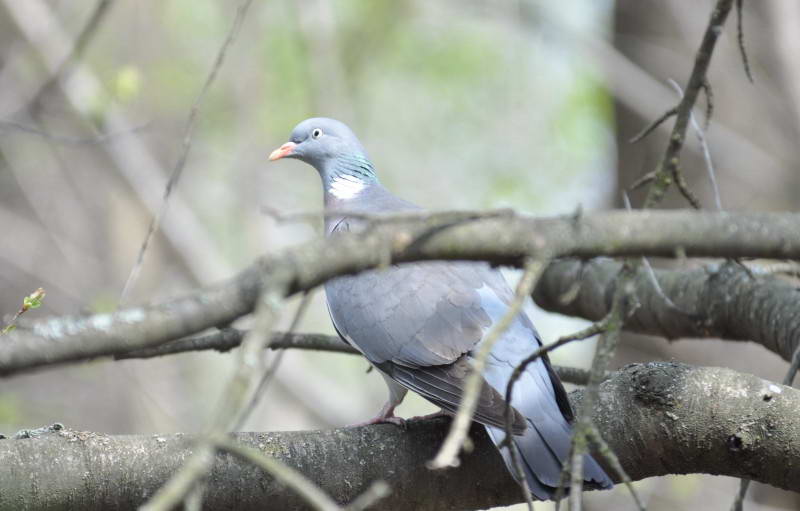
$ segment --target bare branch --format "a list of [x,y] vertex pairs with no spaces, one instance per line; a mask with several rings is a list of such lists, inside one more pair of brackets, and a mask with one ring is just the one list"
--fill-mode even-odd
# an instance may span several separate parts
[[[600,386],[600,397],[593,411],[593,421],[633,481],[669,473],[707,473],[740,477],[756,477],[760,482],[800,492],[800,430],[795,421],[800,414],[800,391],[724,368],[694,367],[672,362],[628,365]],[[233,434],[232,439],[272,457],[302,473],[339,503],[351,502],[379,478],[388,482],[395,491],[379,504],[382,509],[425,511],[452,509],[483,509],[521,501],[518,485],[508,473],[498,452],[480,426],[470,432],[475,451],[463,455],[460,467],[431,473],[423,464],[435,454],[448,428],[448,419],[408,423],[408,432],[390,425],[319,431]],[[120,511],[133,510],[183,464],[195,447],[197,438],[187,435],[109,436],[66,429],[30,439],[0,441],[0,507],[29,508],[77,508],[87,511],[114,509]],[[304,509],[308,505],[295,493],[250,463],[219,452],[204,496],[208,509]],[[17,473],[25,473],[32,484],[9,484]],[[582,391],[570,394],[575,410],[582,410]],[[739,428],[743,415],[753,421],[746,431]]]
[[[244,418],[250,415],[257,405],[259,398],[265,394],[269,383],[272,379],[280,366],[285,350],[279,350],[277,355],[269,366],[262,373],[260,380],[254,393],[244,412],[241,420],[231,429],[239,429],[242,425]],[[305,313],[313,295],[313,291],[305,291],[291,321],[287,335],[292,336],[297,328]],[[269,348],[272,341],[275,337],[271,332],[266,332],[271,338],[266,343],[265,348]]]
[[664,122],[678,113],[678,107],[673,107],[667,111],[643,129],[640,132],[629,139],[629,143],[635,143],[643,139],[657,128]]
[[743,0],[736,0],[737,28],[737,42],[740,52],[745,73],[748,79],[752,84],[754,81],[745,47],[743,25]]
[[678,107],[676,118],[665,154],[656,171],[657,175],[645,199],[644,208],[649,209],[660,203],[672,180],[679,176],[679,159],[686,136],[690,116],[700,90],[707,84],[706,75],[713,51],[724,24],[735,0],[718,0],[713,10],[701,44],[697,52],[694,65],[685,90],[685,94]]
[[[693,113],[690,113],[690,122],[697,136],[699,142],[701,146],[704,160],[711,184],[717,211],[723,211],[719,189],[717,183],[715,171],[712,159],[711,160],[710,150],[703,131],[698,124]],[[683,91],[678,83],[670,79],[668,81],[678,94],[680,98],[683,98]],[[710,109],[712,104],[708,91],[707,94]],[[710,117],[710,112],[707,112],[707,122]],[[710,91],[710,86],[706,89],[704,85],[704,90]]]
[[[262,282],[269,282],[278,276],[290,278],[289,294],[311,289],[333,277],[377,267],[384,262],[387,249],[394,263],[436,259],[487,260],[495,264],[518,265],[527,254],[563,256],[592,257],[599,255],[638,256],[752,257],[786,259],[800,259],[800,215],[791,213],[698,213],[675,211],[650,211],[646,212],[609,212],[579,218],[569,217],[536,219],[520,215],[492,216],[454,224],[448,219],[449,228],[438,230],[420,243],[409,245],[419,231],[429,232],[441,216],[436,213],[421,214],[419,219],[382,225],[366,235],[339,236],[334,240],[317,240],[262,259],[230,281],[198,290],[186,296],[157,305],[127,309],[113,314],[53,318],[36,323],[28,330],[19,329],[7,335],[0,353],[0,376],[44,365],[87,359],[151,347],[219,325],[227,324],[252,310]],[[780,352],[781,346],[771,346],[768,332],[759,332],[756,340]],[[741,336],[734,331],[726,331],[724,337]]]
[[[653,286],[648,275],[641,271],[634,281],[636,297],[643,304],[626,323],[625,328],[632,331],[673,339],[682,338],[718,338],[742,341],[753,341],[776,353],[786,360],[791,360],[800,342],[800,297],[794,284],[778,277],[757,274],[754,280],[736,264],[725,263],[685,270],[653,270],[663,294],[677,307],[666,306],[663,299]],[[620,263],[605,259],[596,259],[586,262],[567,260],[554,262],[548,267],[534,293],[534,299],[539,306],[547,310],[597,321],[603,318],[611,308],[607,298],[613,295]],[[575,299],[565,304],[558,298],[577,285],[581,288]]]
[[[130,359],[143,359],[202,350],[215,350],[219,352],[226,352],[238,347],[247,331],[230,328],[226,328],[219,331],[201,336],[174,341],[152,349],[142,350],[115,355],[115,360]],[[359,351],[344,342],[337,336],[323,334],[276,332],[266,348],[271,350],[286,349],[295,349],[361,355]],[[553,368],[563,381],[579,385],[585,385],[588,380],[588,370],[578,368],[554,365]]]
[[102,133],[95,136],[87,137],[76,137],[53,134],[35,127],[29,126],[18,122],[5,120],[0,120],[0,128],[12,129],[38,136],[50,142],[70,145],[101,144],[109,142],[121,137],[130,136],[145,131],[150,125],[150,123],[145,123],[120,132]]
[[[226,352],[239,346],[246,331],[233,328],[224,328],[215,332],[199,336],[174,341],[152,348],[122,353],[113,356],[115,360],[134,359],[144,359],[193,351],[212,350],[220,352]],[[267,347],[272,350],[285,349],[295,349],[344,353],[353,354],[361,354],[356,349],[343,342],[338,336],[319,334],[303,334],[284,332],[276,332]]]
[[687,183],[679,165],[676,160],[671,166],[675,183],[679,191],[694,209],[702,209],[701,203],[695,194],[691,190]]
[[634,191],[648,184],[652,183],[655,179],[657,175],[655,171],[650,171],[645,174],[638,179],[628,187],[628,191]]

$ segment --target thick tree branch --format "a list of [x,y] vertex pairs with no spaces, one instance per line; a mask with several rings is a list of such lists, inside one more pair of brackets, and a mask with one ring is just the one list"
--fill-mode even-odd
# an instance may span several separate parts
[[[732,340],[755,341],[790,361],[800,342],[800,293],[797,286],[779,278],[767,275],[758,275],[755,279],[737,264],[727,263],[688,270],[654,270],[659,286],[674,307],[664,300],[645,273],[641,271],[635,280],[637,300],[642,304],[626,322],[625,329],[668,338],[715,337]],[[620,263],[606,259],[596,259],[588,262],[573,260],[558,261],[550,265],[541,279],[533,297],[537,304],[547,310],[594,320],[602,319],[609,312]],[[569,300],[563,300],[564,296],[574,289],[578,289]]]
[[[746,477],[789,490],[800,491],[800,426],[795,419],[800,415],[800,391],[723,368],[693,367],[669,362],[627,366],[602,384],[593,420],[634,481],[663,474],[700,473]],[[381,505],[394,510],[476,509],[520,501],[521,495],[492,444],[479,427],[472,430],[475,452],[464,456],[460,467],[432,473],[423,466],[435,453],[447,431],[448,420],[411,422],[408,431],[389,425],[311,432],[235,433],[235,439],[256,448],[307,475],[338,502],[348,502],[365,490],[374,479],[386,479],[393,492]],[[26,508],[133,509],[152,494],[190,455],[194,441],[188,435],[140,436],[113,436],[64,430],[29,439],[0,441],[0,507]],[[205,494],[205,505],[213,509],[302,509],[304,501],[253,465],[226,454],[219,454]],[[580,410],[581,392],[572,393],[575,409]],[[16,474],[26,474],[26,485],[16,484]]]
[[0,376],[40,366],[113,354],[153,346],[215,326],[227,323],[251,311],[262,280],[288,279],[290,293],[308,290],[335,276],[377,267],[386,263],[387,254],[396,263],[435,259],[483,259],[498,264],[519,265],[525,257],[542,255],[590,257],[600,255],[621,256],[644,255],[672,257],[678,252],[689,256],[800,259],[800,215],[789,213],[721,213],[672,211],[598,213],[585,217],[532,218],[511,213],[500,216],[490,211],[485,219],[472,212],[467,220],[452,213],[421,214],[418,220],[394,221],[379,225],[364,235],[342,236],[337,239],[314,241],[262,259],[230,281],[199,290],[187,296],[153,306],[127,309],[114,314],[55,318],[38,323],[29,331],[18,330],[7,336],[0,351]]

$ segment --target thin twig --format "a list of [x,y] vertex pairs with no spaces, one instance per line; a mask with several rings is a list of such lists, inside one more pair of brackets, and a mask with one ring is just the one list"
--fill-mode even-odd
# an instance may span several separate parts
[[[606,445],[590,416],[599,397],[599,386],[606,374],[607,367],[615,351],[624,323],[633,313],[639,305],[635,298],[633,282],[638,266],[635,261],[627,261],[621,268],[618,276],[611,307],[606,317],[602,320],[604,331],[595,349],[595,353],[590,372],[590,376],[582,403],[582,411],[574,428],[573,447],[570,469],[572,475],[569,496],[570,510],[580,509],[580,496],[583,486],[582,465],[582,456],[588,452],[588,441],[592,439],[595,445],[601,446]],[[640,511],[645,511],[642,502],[626,474],[622,469],[615,454],[609,450],[599,449],[597,453],[604,457],[612,467],[619,467],[619,472]],[[580,459],[577,469],[575,462]]]
[[202,480],[192,489],[184,500],[184,511],[202,511],[203,498],[206,486]]
[[[646,257],[641,257],[641,263],[645,268],[647,274],[656,293],[668,307],[684,315],[690,315],[677,306],[666,294],[662,289],[654,270]],[[631,203],[627,192],[623,189],[622,196],[624,205],[627,211],[632,211]]]
[[672,165],[671,165],[674,181],[677,186],[679,191],[694,209],[700,210],[702,207],[700,201],[690,188],[687,183],[680,166],[677,161]]
[[581,511],[582,505],[583,471],[584,454],[587,450],[585,445],[587,440],[583,437],[576,435],[573,439],[573,449],[569,463],[570,477],[570,491],[568,497],[568,507],[569,511]]
[[513,432],[512,427],[513,419],[512,406],[513,388],[527,366],[551,350],[575,340],[584,339],[595,335],[605,328],[599,323],[594,323],[590,327],[570,335],[562,337],[555,342],[547,345],[541,346],[514,368],[505,391],[505,438],[504,442],[509,451],[517,475],[517,479],[522,483],[523,495],[529,507],[532,511],[533,504],[526,478],[519,458],[516,445],[513,441]]
[[696,102],[699,92],[706,82],[706,75],[711,59],[712,54],[726,19],[733,5],[733,0],[718,0],[713,10],[701,44],[696,55],[694,66],[686,87],[684,96],[680,102],[667,149],[661,162],[656,171],[656,177],[645,199],[644,208],[651,208],[657,205],[662,199],[675,177],[679,175],[679,157],[685,141],[691,112]]
[[[242,423],[246,417],[250,415],[258,403],[259,398],[264,395],[269,384],[281,364],[285,350],[279,350],[275,358],[267,369],[263,374],[256,390],[254,399],[251,400],[237,427],[241,427]],[[293,335],[307,309],[313,295],[313,291],[306,291],[303,295],[290,324],[287,334],[289,336]]]
[[790,366],[786,374],[782,383],[787,386],[792,386],[797,373],[800,368],[800,345],[798,345],[794,352]]
[[[263,289],[256,312],[255,325],[243,343],[236,372],[227,385],[223,400],[208,427],[209,437],[225,432],[243,418],[248,404],[252,398],[248,393],[259,373],[261,352],[270,337],[269,333],[279,307],[278,301],[284,297],[285,288],[274,282],[271,288]],[[123,304],[130,288],[140,272],[151,237],[156,231],[166,211],[170,196],[180,177],[185,165],[191,145],[193,132],[200,106],[223,64],[228,49],[234,40],[253,0],[243,0],[237,9],[232,26],[218,53],[212,68],[193,105],[185,126],[182,152],[166,185],[161,206],[151,222],[135,263],[123,288],[119,302]],[[184,465],[142,508],[147,511],[167,511],[178,505],[210,470],[216,450],[210,440],[199,444],[194,453]]]
[[619,478],[629,491],[639,511],[645,511],[646,507],[633,486],[633,482],[628,473],[624,469],[616,454],[602,437],[596,428],[593,428],[588,431],[589,440],[594,446],[596,451],[605,459],[608,464],[617,474]]
[[641,262],[645,269],[647,275],[657,295],[669,308],[686,316],[691,316],[691,314],[678,307],[666,294],[661,287],[654,270],[647,257],[642,257]]
[[215,448],[207,442],[200,442],[180,468],[145,504],[140,507],[138,511],[169,511],[177,507],[194,488],[198,481],[204,477],[212,467],[215,456]]
[[[348,506],[343,509],[321,489],[299,472],[274,458],[268,456],[253,448],[245,446],[225,436],[219,436],[211,440],[212,452],[217,449],[226,451],[259,467],[302,497],[313,508],[319,511],[361,511],[371,506],[379,500],[387,496],[390,492],[389,486],[382,480],[373,482],[367,490],[359,496]],[[182,482],[186,484],[192,484],[188,477],[203,470],[203,465],[198,464],[193,468],[198,472],[186,473]],[[198,497],[194,496],[193,500],[197,501]]]
[[[231,328],[225,328],[212,333],[177,340],[151,348],[132,351],[115,355],[114,360],[137,359],[145,359],[194,351],[213,350],[220,352],[226,352],[238,347],[248,331]],[[361,354],[356,349],[343,342],[338,336],[319,334],[291,334],[287,332],[275,332],[267,348],[274,350],[291,348],[305,350],[323,351],[356,354]]]
[[650,171],[638,179],[632,184],[628,187],[628,191],[634,191],[646,185],[652,183],[656,179],[657,175],[656,171]]
[[16,328],[16,322],[20,316],[27,312],[28,310],[40,307],[46,294],[45,290],[40,287],[32,293],[24,298],[21,306],[4,328],[0,329],[0,335],[5,335],[12,331]]
[[541,346],[533,352],[515,367],[510,378],[505,390],[506,410],[507,426],[506,424],[507,433],[511,431],[511,424],[507,420],[513,417],[510,404],[513,394],[513,389],[516,383],[528,366],[542,356],[557,348],[574,341],[587,339],[605,331],[607,327],[608,319],[608,315],[601,320],[592,324],[586,328],[569,335],[563,336],[553,343]]
[[36,135],[50,142],[68,145],[82,145],[101,144],[113,141],[118,138],[135,134],[142,132],[150,127],[150,123],[145,123],[124,131],[100,134],[96,136],[86,137],[75,137],[53,134],[28,125],[13,121],[4,120],[0,120],[0,128],[11,129]]
[[[524,501],[528,511],[534,511],[533,497],[524,470],[521,459],[521,453],[517,445],[512,441],[513,433],[509,425],[506,429],[506,436],[504,440],[512,461],[513,468],[516,474],[516,478],[522,491]],[[511,410],[507,403],[506,409]]]
[[706,77],[702,85],[702,90],[706,96],[706,107],[703,132],[704,131],[708,130],[713,115],[714,109],[714,98],[713,89],[710,83]]
[[[716,178],[715,171],[708,144],[703,131],[698,124],[693,113],[690,113],[690,122],[696,134],[702,149],[704,160],[712,188],[716,207],[718,211],[723,211],[719,189]],[[681,99],[683,96],[683,92],[680,86],[675,80],[669,79],[668,82],[676,91]]]
[[663,123],[670,118],[678,114],[678,108],[677,106],[668,110],[638,133],[629,139],[629,143],[635,143],[640,141],[644,138],[651,133]]
[[[555,503],[555,511],[560,511],[562,501],[565,495],[567,483],[570,477],[570,463],[564,463],[560,474],[558,486],[557,487],[553,499]],[[568,460],[571,460],[575,449],[575,443],[571,442],[567,457]]]
[[743,0],[736,0],[737,28],[737,41],[740,52],[745,73],[748,79],[752,84],[754,81],[749,62],[749,59],[746,51],[745,44],[743,26]]
[[169,479],[141,509],[145,511],[169,511],[178,505],[211,468],[216,450],[214,439],[228,431],[243,419],[248,404],[254,397],[253,391],[257,386],[263,367],[261,353],[270,338],[271,327],[275,320],[287,287],[278,276],[274,276],[269,285],[265,287],[258,301],[253,327],[244,340],[238,355],[238,363],[234,374],[223,391],[221,399],[206,429],[206,435],[180,470]]
[[145,255],[152,237],[158,229],[163,218],[166,213],[170,197],[178,182],[185,167],[192,142],[192,138],[201,105],[218,74],[224,62],[227,51],[235,39],[253,0],[243,0],[237,9],[232,25],[218,53],[210,71],[198,95],[193,104],[185,126],[181,153],[166,184],[161,205],[155,216],[152,218],[133,267],[125,283],[119,300],[119,304],[124,304],[131,287],[137,279],[142,267]]
[[390,486],[384,480],[379,480],[371,483],[371,485],[360,495],[354,499],[352,503],[345,507],[343,511],[361,511],[370,507],[378,501],[388,496],[391,492]]
[[516,318],[546,266],[546,260],[542,258],[533,258],[526,261],[524,273],[516,288],[515,296],[503,316],[496,322],[485,336],[479,349],[473,360],[473,367],[466,379],[461,402],[452,423],[447,436],[435,458],[428,463],[429,468],[440,469],[458,465],[458,455],[467,437],[477,403],[478,397],[483,381],[483,370],[492,348]]
[[[370,213],[358,210],[336,209],[327,209],[319,211],[310,211],[290,213],[285,213],[268,206],[260,206],[261,213],[271,218],[278,223],[292,223],[314,221],[320,218],[343,217],[383,224],[400,223],[427,218],[429,213],[422,210],[385,213]],[[505,208],[477,212],[468,210],[453,210],[442,212],[437,217],[437,224],[459,223],[476,220],[482,220],[500,217],[511,217],[517,214],[513,209]]]
[[[138,350],[113,356],[115,360],[138,359],[144,359],[196,351],[213,350],[224,353],[240,346],[241,342],[247,331],[230,328],[226,328],[216,332],[200,336],[177,340],[151,349]],[[291,335],[287,332],[275,332],[266,349],[272,350],[295,349],[357,355],[362,355],[359,351],[344,342],[337,336],[309,333],[296,333]],[[587,370],[579,368],[554,365],[553,367],[560,379],[566,382],[578,385],[585,385],[588,381],[589,374]]]
[[[733,0],[718,0],[713,10],[701,44],[696,55],[693,69],[688,81],[685,94],[682,93],[680,86],[676,87],[681,98],[667,149],[661,162],[657,168],[643,206],[646,209],[655,207],[662,199],[673,180],[680,192],[695,209],[700,209],[700,202],[687,185],[680,168],[680,157],[686,137],[689,122],[691,122],[701,140],[706,164],[714,189],[716,204],[721,210],[721,204],[708,148],[702,133],[693,117],[693,110],[700,90],[705,90],[707,99],[706,124],[710,120],[713,107],[712,89],[707,78],[707,72],[713,51],[725,21],[731,9]],[[587,390],[584,412],[590,411],[597,397],[597,377],[594,373],[596,363],[605,350],[613,352],[622,325],[630,311],[621,314],[617,329],[608,331],[597,347]],[[640,259],[649,273],[659,295],[667,298],[664,302],[671,303],[661,289],[647,259]],[[591,432],[593,437],[600,439],[595,426],[589,421],[585,423],[582,415],[580,435]],[[629,479],[625,482],[639,508],[644,508]],[[742,0],[737,0],[737,6],[740,10]],[[634,269],[636,263],[630,263],[630,270]],[[605,372],[605,362],[601,368]],[[618,282],[618,293],[621,282]],[[623,301],[626,297],[620,296]]]
[[[552,349],[572,341],[586,339],[606,331],[613,320],[615,320],[615,316],[610,313],[601,320],[578,332],[564,337],[553,343],[541,347],[520,363],[513,372],[506,389],[506,420],[505,424],[506,438],[511,438],[511,409],[510,405],[514,385],[528,365]],[[620,476],[621,480],[628,486],[639,509],[645,509],[638,495],[631,486],[631,479],[622,467],[617,457],[595,430],[587,430],[587,436],[593,443],[599,447],[598,452],[607,459]],[[562,474],[562,479],[568,471],[572,470],[571,487],[575,485],[575,467],[571,466],[575,459],[573,454],[577,451],[581,453],[580,458],[582,467],[582,453],[587,450],[584,448],[576,449],[574,443],[571,448],[570,463],[565,465]],[[560,484],[557,490],[555,499],[558,503],[560,499],[559,491],[563,491],[563,484]],[[570,506],[579,506],[578,502],[570,497]],[[578,443],[586,441],[578,439]],[[572,490],[570,495],[575,494]]]
[[731,507],[731,511],[743,511],[743,506],[744,500],[750,484],[750,480],[744,478],[740,480],[740,485],[733,503]]

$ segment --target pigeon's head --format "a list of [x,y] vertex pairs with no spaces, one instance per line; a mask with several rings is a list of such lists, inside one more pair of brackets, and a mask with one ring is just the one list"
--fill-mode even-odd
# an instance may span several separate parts
[[353,132],[343,123],[333,119],[319,117],[307,119],[298,124],[293,130],[289,140],[270,154],[269,160],[273,161],[283,158],[296,158],[313,166],[323,175],[340,160],[367,160],[366,152]]

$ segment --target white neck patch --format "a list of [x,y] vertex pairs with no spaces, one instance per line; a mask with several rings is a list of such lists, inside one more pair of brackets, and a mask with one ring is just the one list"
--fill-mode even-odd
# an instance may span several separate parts
[[354,176],[341,174],[343,175],[338,175],[330,181],[327,191],[339,199],[350,199],[356,196],[365,188],[366,183]]

